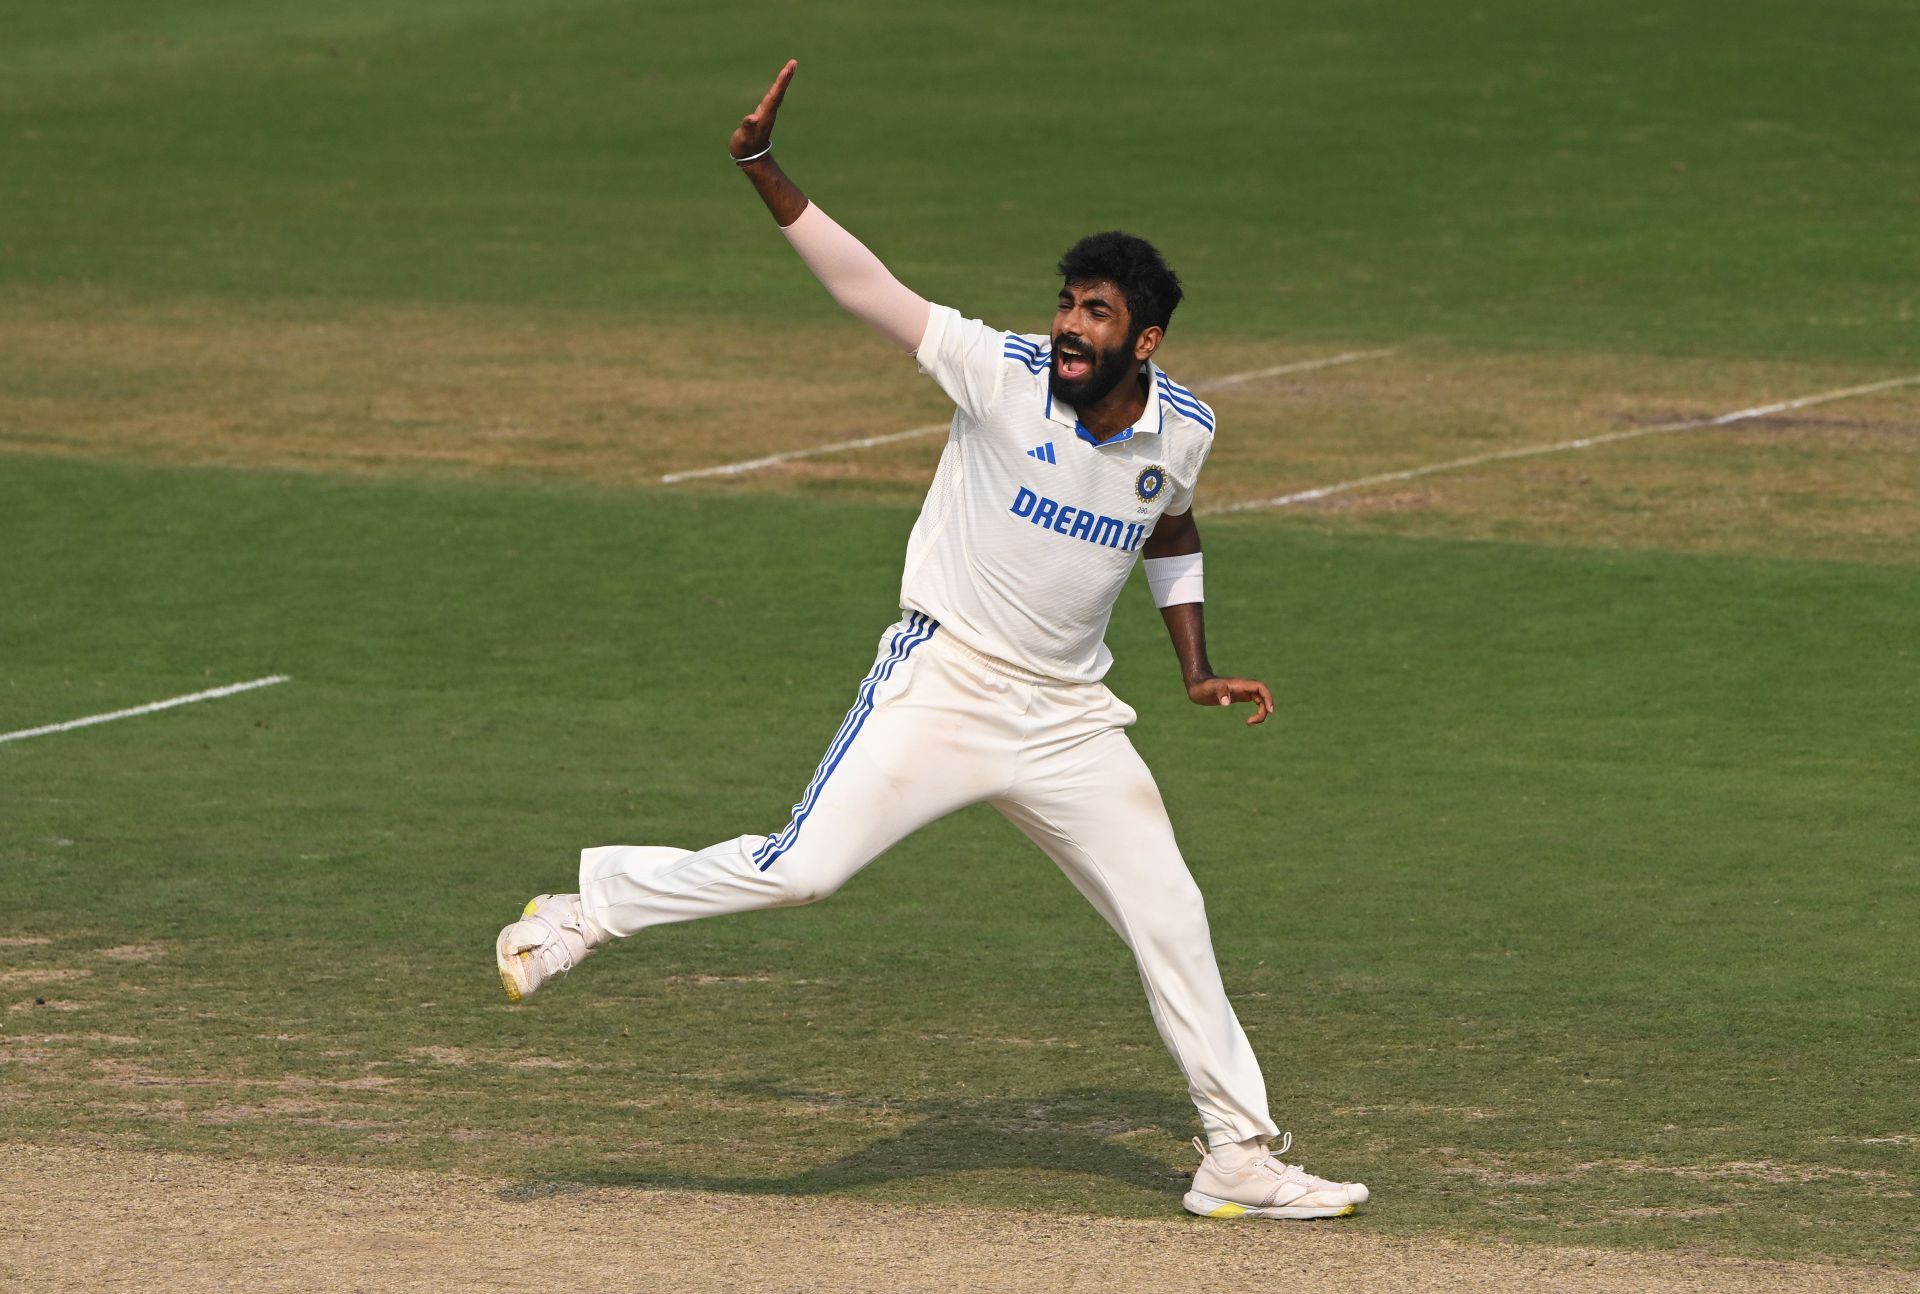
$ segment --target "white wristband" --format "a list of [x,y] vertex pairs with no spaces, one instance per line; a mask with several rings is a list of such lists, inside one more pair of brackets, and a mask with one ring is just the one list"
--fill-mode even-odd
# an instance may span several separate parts
[[1143,564],[1155,604],[1159,608],[1203,601],[1203,556],[1200,552],[1193,554],[1146,559]]

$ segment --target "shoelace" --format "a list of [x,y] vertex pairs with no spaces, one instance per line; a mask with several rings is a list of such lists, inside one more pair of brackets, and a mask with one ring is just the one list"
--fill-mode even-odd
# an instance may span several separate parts
[[[1262,1146],[1263,1152],[1250,1160],[1242,1171],[1259,1171],[1277,1183],[1287,1183],[1301,1190],[1293,1198],[1299,1198],[1299,1194],[1340,1188],[1343,1184],[1308,1173],[1303,1165],[1288,1163],[1278,1158],[1289,1150],[1292,1144],[1291,1132],[1285,1132],[1277,1149]],[[1208,1147],[1197,1137],[1192,1142],[1204,1157],[1211,1153]]]
[[[1259,1162],[1259,1158],[1275,1158],[1279,1155],[1284,1155],[1290,1149],[1292,1142],[1291,1132],[1282,1132],[1282,1142],[1276,1151],[1268,1147],[1264,1156],[1256,1158],[1255,1162]],[[1198,1137],[1194,1137],[1191,1142],[1204,1158],[1211,1153],[1209,1147]],[[1282,1169],[1290,1167],[1296,1168],[1300,1166],[1282,1164]]]
[[[1278,1157],[1289,1151],[1293,1140],[1290,1132],[1284,1132],[1277,1148],[1263,1147],[1263,1153],[1255,1157],[1245,1166],[1249,1169],[1262,1170],[1277,1179],[1301,1184],[1313,1190],[1336,1188],[1340,1183],[1319,1177],[1306,1171],[1303,1165],[1286,1162]],[[1192,1142],[1204,1157],[1211,1152],[1198,1137]]]
[[[586,938],[583,924],[576,920],[563,920],[557,923],[544,915],[537,912],[525,920],[538,922],[554,933],[548,938],[543,940],[533,951],[547,961],[547,972],[555,975],[568,973],[576,964],[565,939],[565,930],[572,929],[579,933],[584,946]],[[558,954],[559,964],[554,966],[550,956],[553,952]]]

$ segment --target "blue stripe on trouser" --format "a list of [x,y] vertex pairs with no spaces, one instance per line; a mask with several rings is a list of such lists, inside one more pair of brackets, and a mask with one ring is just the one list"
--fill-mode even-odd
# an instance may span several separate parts
[[874,695],[877,689],[916,648],[933,637],[939,624],[920,612],[910,613],[905,627],[895,633],[888,652],[863,681],[854,706],[843,721],[800,801],[794,806],[791,821],[781,832],[765,841],[754,851],[753,860],[761,871],[765,871],[792,846],[825,785],[856,737],[874,706]]

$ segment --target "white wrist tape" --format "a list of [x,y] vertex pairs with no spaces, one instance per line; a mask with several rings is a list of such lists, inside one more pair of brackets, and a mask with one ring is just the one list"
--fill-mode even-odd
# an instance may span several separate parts
[[1203,601],[1203,556],[1200,552],[1193,554],[1146,559],[1143,564],[1155,604],[1159,608]]

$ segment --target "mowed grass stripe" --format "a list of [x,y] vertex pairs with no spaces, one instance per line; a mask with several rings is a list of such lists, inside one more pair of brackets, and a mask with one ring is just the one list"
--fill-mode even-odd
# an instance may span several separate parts
[[1438,463],[1432,463],[1311,488],[1272,498],[1228,505],[1216,511],[1223,513],[1262,510],[1306,503],[1378,485],[1397,483],[1489,464],[1593,448],[1647,436],[1727,426],[1777,414],[1920,384],[1920,374],[1805,396],[1717,415],[1593,435],[1546,445],[1521,446]]
[[1107,7],[1101,75],[1136,107],[1084,164],[1062,152],[1067,136],[1092,137],[1059,71],[1085,62],[1081,32],[1014,7],[904,8],[874,0],[789,8],[734,24],[680,6],[497,0],[235,5],[224,0],[41,6],[0,53],[0,136],[8,140],[0,282],[35,287],[87,283],[147,296],[554,305],[641,320],[750,320],[735,351],[750,366],[759,333],[835,309],[797,266],[723,153],[727,132],[789,54],[804,68],[781,124],[781,154],[806,189],[919,291],[996,321],[1050,303],[1054,259],[1081,234],[1126,225],[1162,244],[1192,293],[1180,326],[1210,335],[1396,346],[1406,341],[1901,362],[1920,328],[1909,278],[1885,269],[1914,262],[1916,11],[1884,0],[1755,0],[1736,33],[1707,0],[1629,0],[1602,8],[1491,0],[1468,11],[1404,0],[1349,7],[1231,1],[1189,20],[1139,0]]
[[[902,424],[944,425],[952,407],[911,363],[847,319],[765,333],[743,369],[736,325],[630,325],[565,311],[188,300],[149,304],[74,290],[0,298],[0,451],[359,474],[567,479],[641,488],[724,455],[741,460],[862,433],[888,439]],[[1470,538],[1919,562],[1920,404],[1910,387],[1681,437],[1643,437],[1603,455],[1569,455],[1461,471],[1296,505],[1291,525]],[[1202,508],[1227,507],[1428,464],[1715,417],[1763,401],[1867,384],[1886,372],[1877,366],[1438,348],[1308,374],[1269,376],[1211,392],[1220,428],[1202,487]],[[823,493],[908,505],[921,498],[940,449],[928,439],[881,445],[856,455],[787,461],[727,486],[780,493]],[[1189,385],[1271,366],[1271,344],[1209,342],[1180,333],[1165,348],[1168,371]]]
[[[95,693],[148,694],[154,680],[270,661],[302,680],[265,715],[209,706],[0,750],[0,898],[12,916],[4,983],[7,1135],[506,1174],[535,1191],[578,1181],[1169,1216],[1193,1118],[1120,945],[1046,862],[989,813],[964,813],[915,837],[822,906],[665,929],[614,949],[525,1011],[503,1005],[486,956],[493,932],[534,891],[566,884],[579,846],[625,839],[690,845],[778,825],[837,722],[892,605],[910,509],[827,500],[662,495],[96,466],[14,457],[0,483],[0,598],[29,612],[0,622],[0,728]],[[1145,594],[1130,589],[1113,626],[1116,676],[1203,886],[1235,1003],[1268,1063],[1278,1113],[1318,1162],[1375,1185],[1369,1229],[1908,1262],[1915,973],[1903,935],[1920,911],[1910,736],[1920,691],[1920,603],[1906,568],[1318,536],[1236,518],[1208,533],[1215,660],[1272,679],[1282,707],[1264,731],[1186,704]]]
[[[949,429],[951,423],[937,423],[871,437],[791,449],[753,459],[663,474],[659,479],[659,484],[670,485],[689,480],[720,476],[733,476],[807,458],[893,444],[943,433]],[[1354,352],[1269,366],[1228,375],[1197,384],[1193,390],[1208,391],[1254,381],[1384,357],[1393,353],[1389,348],[1365,352]]]

